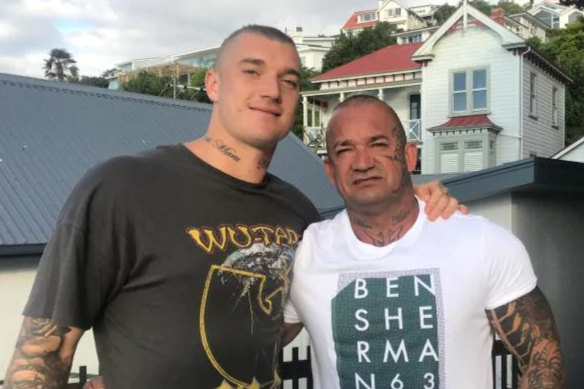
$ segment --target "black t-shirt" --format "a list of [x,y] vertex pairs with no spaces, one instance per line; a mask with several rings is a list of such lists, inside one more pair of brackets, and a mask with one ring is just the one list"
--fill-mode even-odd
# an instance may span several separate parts
[[204,163],[183,145],[162,147],[138,155],[114,158],[90,170],[77,186],[65,204],[53,236],[45,250],[30,298],[25,310],[27,316],[49,318],[60,324],[86,329],[93,327],[103,375],[107,389],[181,388],[185,387],[212,388],[227,384],[233,387],[269,387],[278,381],[276,373],[282,321],[282,308],[288,292],[291,264],[295,247],[304,229],[319,218],[316,208],[296,188],[269,174],[259,185],[239,181]]

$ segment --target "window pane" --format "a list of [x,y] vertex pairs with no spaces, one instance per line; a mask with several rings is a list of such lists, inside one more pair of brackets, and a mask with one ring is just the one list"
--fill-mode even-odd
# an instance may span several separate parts
[[474,91],[473,94],[473,109],[477,110],[478,109],[486,109],[487,107],[487,91],[485,90],[482,90],[478,91]]
[[476,70],[478,71],[473,71],[473,89],[486,88],[487,85],[486,80],[486,70]]
[[466,73],[464,72],[460,72],[458,73],[454,73],[453,76],[453,90],[456,91],[462,91],[466,90]]
[[453,105],[453,111],[459,112],[460,111],[466,111],[466,92],[460,92],[454,94]]

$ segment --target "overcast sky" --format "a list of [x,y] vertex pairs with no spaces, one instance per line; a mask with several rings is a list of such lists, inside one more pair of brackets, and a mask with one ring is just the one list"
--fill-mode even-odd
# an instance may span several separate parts
[[[52,48],[63,48],[70,52],[77,61],[82,75],[97,75],[121,62],[136,58],[157,57],[216,46],[232,31],[246,24],[253,23],[267,24],[280,28],[302,26],[307,34],[335,34],[354,10],[376,8],[378,0],[127,0],[0,0],[0,72],[39,77],[44,77],[43,62]],[[430,3],[443,4],[445,0],[403,0],[406,6],[420,5]]]

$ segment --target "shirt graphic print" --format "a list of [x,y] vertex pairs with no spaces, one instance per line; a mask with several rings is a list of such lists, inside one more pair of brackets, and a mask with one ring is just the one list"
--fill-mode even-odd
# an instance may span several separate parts
[[364,273],[344,273],[339,276],[338,292],[332,301],[332,325],[337,363],[337,371],[341,388],[369,389],[380,388],[402,389],[411,388],[436,389],[443,388],[444,368],[443,364],[444,342],[443,307],[439,273],[437,269],[418,269],[411,271]]

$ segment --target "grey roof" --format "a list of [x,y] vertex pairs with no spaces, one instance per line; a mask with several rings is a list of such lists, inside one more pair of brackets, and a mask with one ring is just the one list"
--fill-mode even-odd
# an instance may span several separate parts
[[[112,156],[137,152],[163,144],[174,144],[191,140],[204,134],[210,117],[210,105],[195,103],[111,90],[4,74],[0,74],[0,246],[41,245],[47,241],[63,203],[74,185],[89,167]],[[334,187],[330,184],[322,167],[322,162],[294,136],[290,135],[279,145],[269,171],[300,188],[321,211],[337,207],[342,203]]]
[[462,202],[467,202],[489,197],[500,193],[544,191],[554,191],[565,194],[572,192],[584,193],[584,163],[533,157],[524,159],[471,173],[457,175],[443,180],[444,185],[448,187],[452,195]]

